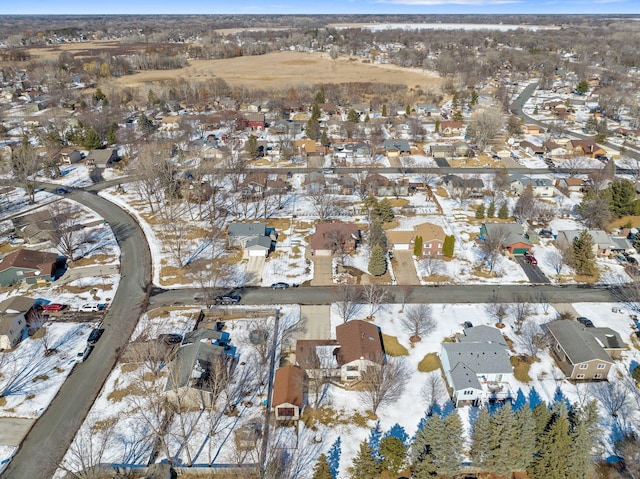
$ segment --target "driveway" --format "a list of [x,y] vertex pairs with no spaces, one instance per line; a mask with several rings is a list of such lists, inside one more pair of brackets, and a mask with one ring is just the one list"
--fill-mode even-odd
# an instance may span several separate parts
[[514,256],[515,260],[519,263],[531,283],[550,283],[549,279],[545,276],[537,265],[530,264],[524,256],[516,255],[518,256]]
[[420,285],[420,283],[415,267],[412,254],[410,251],[394,251],[392,262],[393,271],[396,279],[396,284],[401,285]]
[[18,447],[36,420],[31,418],[3,417],[0,420],[0,444]]
[[331,339],[330,305],[301,305],[300,310],[300,320],[295,329],[292,335],[288,337],[283,345],[283,351],[290,351],[287,357],[291,364],[295,364],[295,346],[297,340],[320,340]]
[[250,256],[245,269],[246,276],[245,277],[245,285],[250,286],[260,286],[262,282],[262,275],[265,262],[265,257],[261,256]]
[[332,274],[332,257],[328,256],[313,256],[312,259],[314,263],[314,276],[311,282],[311,286],[326,286],[333,285]]

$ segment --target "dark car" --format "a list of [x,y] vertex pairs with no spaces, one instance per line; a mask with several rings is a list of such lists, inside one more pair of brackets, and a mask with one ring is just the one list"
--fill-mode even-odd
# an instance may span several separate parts
[[69,191],[67,189],[63,188],[57,188],[56,191],[57,194],[61,194],[62,195],[69,193]]
[[177,344],[181,343],[183,338],[182,335],[178,334],[160,334],[158,337],[158,341],[163,342],[166,344],[170,345]]
[[104,332],[104,329],[99,328],[95,328],[97,329],[92,330],[88,338],[87,343],[92,346],[96,344],[101,337]]
[[278,283],[273,283],[271,286],[272,289],[285,289],[289,288],[289,284],[285,282],[276,282]]
[[216,296],[215,301],[216,304],[226,305],[230,305],[239,303],[241,298],[239,297],[241,296],[227,294],[227,295]]
[[594,327],[594,325],[592,322],[592,321],[585,317],[578,317],[577,320],[579,322],[585,326],[586,327]]
[[473,326],[473,324],[469,321],[465,321],[463,324],[463,325],[465,329],[472,328]]

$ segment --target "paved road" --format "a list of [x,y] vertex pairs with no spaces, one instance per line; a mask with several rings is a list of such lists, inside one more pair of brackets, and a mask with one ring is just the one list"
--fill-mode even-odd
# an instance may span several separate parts
[[[583,302],[616,302],[619,298],[611,288],[605,285],[556,285],[552,284],[538,285],[447,285],[415,286],[409,303],[485,303],[498,289],[501,301],[508,302],[513,301],[514,295],[531,302],[541,302],[544,295],[545,301],[562,303]],[[254,305],[262,304],[266,305],[291,304],[309,305],[318,304],[332,304],[338,297],[339,286],[302,287],[277,290],[266,288],[236,288],[233,293],[241,295],[241,304]],[[155,307],[170,305],[194,305],[193,295],[199,289],[162,290],[154,288],[151,299]],[[400,303],[403,296],[403,286],[384,286],[389,294],[388,302]],[[218,294],[227,292],[227,290],[215,289],[211,293]]]
[[45,413],[38,419],[1,477],[5,479],[23,479],[48,478],[52,476],[74,437],[77,430],[87,414],[133,330],[141,313],[147,308],[146,292],[151,280],[151,258],[143,233],[133,219],[126,213],[100,197],[86,192],[70,190],[68,197],[94,210],[109,222],[118,240],[121,250],[121,281],[109,311],[104,320],[105,332],[87,361],[76,366]]

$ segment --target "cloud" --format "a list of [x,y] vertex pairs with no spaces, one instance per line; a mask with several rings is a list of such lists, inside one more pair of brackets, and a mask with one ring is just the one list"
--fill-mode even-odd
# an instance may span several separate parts
[[[473,6],[494,5],[515,4],[524,2],[521,0],[381,0],[380,3],[384,3],[396,5],[417,6],[453,5],[466,5]],[[603,0],[606,1],[619,1],[617,0]]]

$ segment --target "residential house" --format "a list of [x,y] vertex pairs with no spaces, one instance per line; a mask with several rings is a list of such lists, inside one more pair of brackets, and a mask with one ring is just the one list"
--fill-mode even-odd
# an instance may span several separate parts
[[480,240],[484,241],[488,238],[494,238],[501,241],[503,248],[513,255],[522,255],[529,252],[533,246],[531,241],[537,240],[537,236],[532,232],[525,233],[523,226],[517,223],[482,223],[480,230]]
[[[593,240],[593,253],[599,256],[609,256],[613,250],[617,248],[616,244],[607,233],[602,230],[590,229],[587,231]],[[568,247],[572,245],[574,240],[581,234],[581,230],[563,230],[558,232],[557,243],[564,247]]]
[[83,159],[82,153],[76,149],[70,148],[63,148],[56,157],[59,164],[68,165],[77,163]]
[[274,244],[277,239],[277,231],[273,228],[267,228],[266,223],[256,222],[249,223],[241,222],[234,222],[229,225],[227,233],[228,248],[242,248],[244,257],[257,256],[262,256],[267,257],[274,247]]
[[109,168],[113,166],[120,161],[117,149],[104,149],[102,150],[92,150],[87,154],[86,159],[86,163],[88,167],[92,168]]
[[325,189],[326,183],[325,175],[321,172],[313,171],[306,174],[304,187],[308,195],[312,195],[320,193]]
[[543,145],[539,145],[535,143],[526,140],[519,143],[519,147],[526,153],[531,156],[540,155],[544,154],[544,149]]
[[8,254],[0,262],[0,286],[9,286],[24,281],[28,284],[32,284],[50,282],[54,280],[57,270],[65,265],[66,258],[55,253],[50,253],[25,249],[21,249]]
[[540,125],[530,124],[523,124],[521,127],[522,134],[527,135],[538,135],[542,133],[544,133],[544,129],[539,126]]
[[291,420],[298,420],[304,404],[305,371],[301,367],[293,365],[287,365],[276,370],[273,388],[272,408],[275,412],[275,416],[276,420],[284,421]]
[[411,149],[408,141],[395,139],[396,140],[384,140],[384,148],[385,154],[389,159],[394,158],[398,158],[403,155],[411,154]]
[[378,173],[372,173],[365,180],[369,191],[375,196],[407,196],[409,193],[409,184],[407,179],[400,179],[392,180]]
[[339,345],[336,355],[337,364],[340,369],[341,382],[350,382],[359,380],[368,368],[376,368],[384,364],[385,358],[380,329],[373,323],[360,320],[351,320],[336,327],[336,339]]
[[443,177],[443,182],[448,192],[451,197],[481,198],[483,196],[484,184],[481,178],[475,177],[462,177],[450,174]]
[[571,140],[569,143],[573,153],[579,155],[583,156],[587,156],[593,158],[600,155],[605,155],[608,153],[604,149],[598,146],[594,140],[590,139],[585,139],[583,140]]
[[439,128],[439,132],[441,136],[457,136],[461,135],[463,127],[462,122],[445,120],[440,123]]
[[415,240],[418,236],[422,237],[423,243],[422,256],[438,256],[442,255],[442,248],[446,235],[442,227],[428,222],[413,226],[413,230],[408,231],[396,230],[387,231],[387,240],[389,249],[394,251],[401,250],[413,251]]
[[622,339],[618,333],[609,328],[588,328],[575,321],[569,320],[558,320],[546,324],[545,327],[551,340],[550,348],[559,366],[568,378],[572,380],[606,380],[615,358],[620,358],[621,351],[626,348]]
[[312,379],[327,377],[339,377],[340,373],[336,357],[336,350],[339,346],[338,341],[334,339],[326,340],[318,340],[311,339],[307,340],[296,340],[296,364],[305,370],[308,377]]
[[6,299],[0,302],[0,350],[11,349],[15,347],[25,336],[27,332],[29,315],[33,310],[34,300],[23,296],[15,296]]
[[170,373],[165,389],[167,399],[178,407],[193,408],[212,407],[222,387],[229,381],[236,362],[236,348],[230,345],[229,333],[205,328],[200,328],[185,335],[173,361],[170,367]]
[[610,236],[610,241],[611,239],[612,245],[611,252],[614,253],[635,254],[636,251],[631,242],[627,238],[623,237]]
[[265,115],[261,113],[247,113],[242,123],[243,128],[249,128],[252,130],[264,130],[266,124],[265,119]]
[[434,158],[450,158],[454,156],[455,152],[453,145],[447,144],[431,144],[429,148],[431,156]]
[[453,156],[458,157],[466,157],[470,155],[471,151],[471,149],[468,144],[464,141],[457,141],[452,144],[453,150]]
[[552,141],[546,141],[543,143],[544,153],[553,158],[562,158],[566,157],[569,153],[565,145],[560,144]]
[[486,326],[478,326],[464,329],[464,334],[456,343],[443,343],[440,358],[445,377],[452,393],[452,399],[456,407],[467,405],[477,405],[490,399],[503,399],[509,397],[511,393],[508,383],[513,375],[513,369],[510,362],[509,348],[499,329]]
[[349,253],[355,250],[360,241],[360,231],[357,225],[344,223],[330,222],[332,223],[318,223],[314,232],[311,237],[310,247],[312,255],[323,256],[330,256],[336,253]]
[[160,122],[159,130],[168,132],[173,131],[177,131],[180,127],[180,123],[181,117],[178,115],[166,115],[168,116],[163,116]]
[[558,180],[558,187],[565,190],[572,192],[580,192],[584,191],[587,185],[586,181],[583,179],[575,177],[568,177],[570,178],[565,178]]
[[430,117],[435,117],[440,115],[440,109],[437,105],[433,104],[417,104],[415,110],[416,108],[416,113]]
[[533,178],[529,176],[521,175],[511,175],[510,178],[511,191],[520,196],[529,186],[532,189],[534,196],[543,197],[553,197],[555,194],[555,184],[550,178]]

